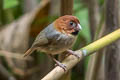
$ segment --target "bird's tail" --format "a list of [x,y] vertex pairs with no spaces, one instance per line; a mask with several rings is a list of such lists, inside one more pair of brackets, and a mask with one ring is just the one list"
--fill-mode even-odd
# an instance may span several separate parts
[[23,56],[24,57],[25,57],[31,54],[35,49],[31,48],[27,50]]

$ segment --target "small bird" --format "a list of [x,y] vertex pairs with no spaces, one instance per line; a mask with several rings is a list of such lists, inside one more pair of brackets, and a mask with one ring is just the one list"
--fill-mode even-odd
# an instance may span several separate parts
[[71,48],[75,41],[79,32],[82,28],[81,28],[79,20],[74,16],[70,15],[64,15],[66,16],[62,16],[57,19],[52,23],[49,25],[39,33],[32,45],[30,49],[28,49],[28,50],[24,55],[24,57],[30,55],[33,51],[38,50],[42,51],[40,52],[44,52],[49,55],[50,55],[50,56],[56,63],[56,64],[65,70],[66,70],[66,66],[61,63],[53,57],[53,55],[60,54],[65,51],[66,51],[71,54],[77,56],[75,57],[80,57],[77,55],[73,53],[75,52],[69,49],[70,48]]

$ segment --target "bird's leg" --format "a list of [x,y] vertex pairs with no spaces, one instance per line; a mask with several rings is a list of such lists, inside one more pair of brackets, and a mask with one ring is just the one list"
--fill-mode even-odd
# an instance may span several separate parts
[[54,62],[58,65],[57,66],[61,67],[65,72],[67,70],[65,65],[61,63],[57,60],[50,54],[49,56],[50,56],[53,61],[56,61]]
[[79,55],[75,54],[75,52],[71,50],[67,50],[68,53],[72,55],[73,55],[79,59],[81,57]]

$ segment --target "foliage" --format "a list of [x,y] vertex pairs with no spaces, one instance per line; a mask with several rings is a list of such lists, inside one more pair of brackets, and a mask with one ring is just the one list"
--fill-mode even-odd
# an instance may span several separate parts
[[19,4],[18,0],[4,0],[4,9],[12,8],[17,6]]

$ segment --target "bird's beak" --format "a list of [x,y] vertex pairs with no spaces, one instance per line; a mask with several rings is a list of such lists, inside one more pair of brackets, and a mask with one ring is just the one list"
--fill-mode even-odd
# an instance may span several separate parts
[[76,36],[82,28],[80,24],[78,24],[74,31],[75,32],[70,33],[75,36]]
[[82,30],[82,28],[80,24],[78,24],[79,29]]

